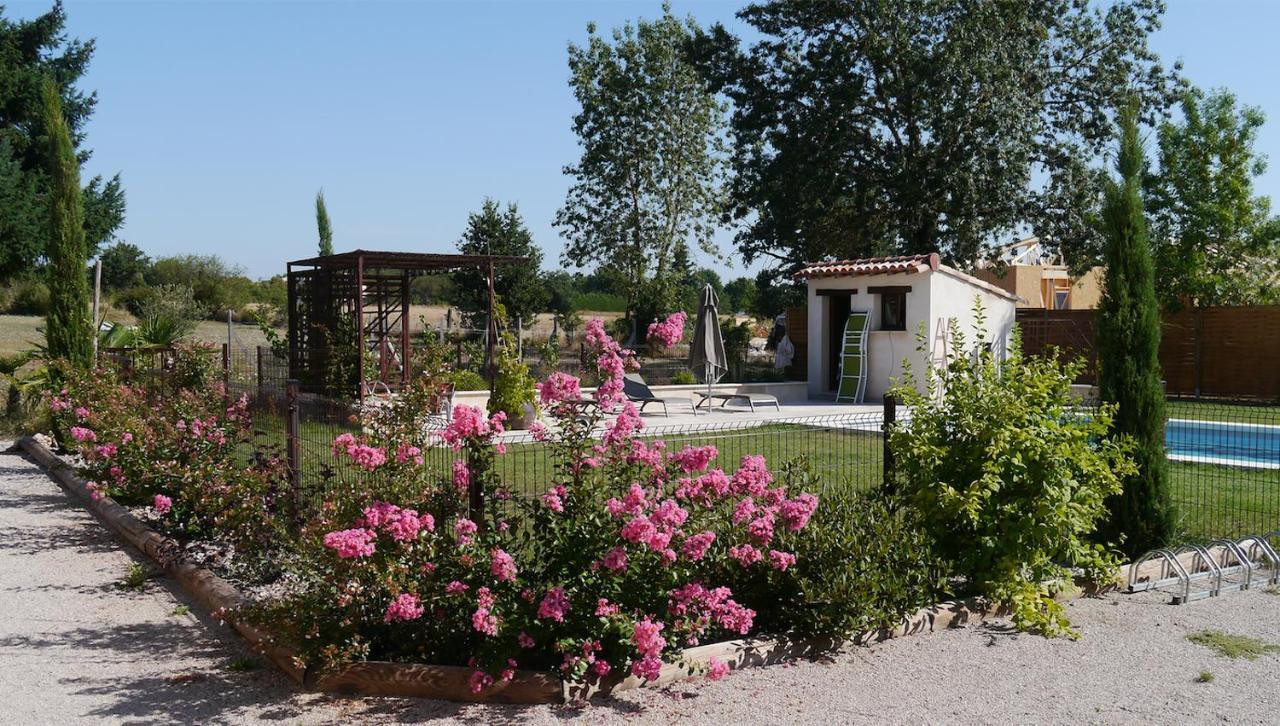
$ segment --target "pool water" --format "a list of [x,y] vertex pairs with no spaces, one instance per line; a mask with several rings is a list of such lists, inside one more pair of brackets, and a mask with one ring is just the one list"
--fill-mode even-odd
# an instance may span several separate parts
[[1177,419],[1170,419],[1166,424],[1165,435],[1167,453],[1172,460],[1219,464],[1264,469],[1280,469],[1280,426]]

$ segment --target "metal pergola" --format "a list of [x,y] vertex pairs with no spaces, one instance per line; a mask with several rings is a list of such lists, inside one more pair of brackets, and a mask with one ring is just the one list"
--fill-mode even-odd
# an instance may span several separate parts
[[352,363],[351,381],[342,381],[362,398],[369,393],[366,366],[373,361],[377,367],[377,380],[390,386],[409,382],[411,375],[410,323],[410,284],[413,279],[426,274],[471,268],[486,272],[489,308],[486,357],[491,385],[494,373],[494,349],[497,333],[494,285],[495,267],[529,260],[518,256],[443,254],[356,250],[287,262],[289,375],[311,389],[319,388],[347,363]]

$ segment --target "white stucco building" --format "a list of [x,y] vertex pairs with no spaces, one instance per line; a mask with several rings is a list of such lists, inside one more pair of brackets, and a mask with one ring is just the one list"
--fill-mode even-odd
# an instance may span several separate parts
[[[941,264],[938,254],[862,259],[810,263],[795,276],[807,282],[808,393],[812,399],[833,396],[839,374],[839,354],[845,323],[851,310],[868,310],[871,314],[867,350],[867,372],[866,400],[879,400],[903,373],[903,362],[908,359],[921,385],[924,371],[933,361],[941,361],[953,345],[947,332],[950,321],[955,320],[969,341],[973,340],[974,308],[975,298],[980,301],[987,317],[982,339],[1003,354],[1015,323],[1015,295],[960,271]],[[927,352],[917,350],[917,337],[923,323],[927,342]]]

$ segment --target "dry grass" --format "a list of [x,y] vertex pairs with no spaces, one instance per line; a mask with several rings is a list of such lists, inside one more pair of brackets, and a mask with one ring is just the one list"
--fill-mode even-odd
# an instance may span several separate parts
[[[44,340],[40,330],[44,325],[44,318],[37,316],[0,315],[0,355],[7,355],[31,349],[37,343]],[[237,346],[249,347],[266,344],[266,338],[255,324],[232,324],[232,342]],[[209,321],[202,321],[197,324],[194,338],[199,341],[222,343],[227,341],[227,326],[225,322]],[[107,318],[116,322],[131,323],[132,319],[126,314],[111,313]]]

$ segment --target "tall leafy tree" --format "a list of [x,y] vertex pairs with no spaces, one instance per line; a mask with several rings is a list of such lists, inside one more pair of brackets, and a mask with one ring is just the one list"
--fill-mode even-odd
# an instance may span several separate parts
[[1206,93],[1196,90],[1188,92],[1182,102],[1182,121],[1162,123],[1158,131],[1159,171],[1147,179],[1148,198],[1153,218],[1153,245],[1161,302],[1167,309],[1225,304],[1270,303],[1280,297],[1280,222],[1271,213],[1269,197],[1255,195],[1253,181],[1266,171],[1266,159],[1254,150],[1257,134],[1266,119],[1259,108],[1238,105],[1235,95],[1223,89]]
[[89,293],[86,266],[88,257],[78,162],[73,145],[69,126],[63,118],[61,100],[55,83],[49,79],[45,82],[43,127],[46,131],[51,163],[49,173],[50,180],[48,238],[50,306],[46,326],[47,353],[54,358],[65,358],[78,365],[90,365],[92,358],[92,324],[89,317]]
[[332,229],[325,201],[323,190],[319,190],[315,198],[315,211],[319,242],[318,254],[322,256],[334,254]]
[[[527,256],[528,261],[495,267],[495,292],[513,325],[518,317],[527,325],[532,325],[536,314],[545,310],[549,300],[549,294],[540,277],[542,251],[535,243],[514,202],[502,208],[497,201],[486,197],[480,210],[469,216],[466,229],[457,245],[460,254]],[[486,270],[462,269],[452,273],[453,286],[449,292],[450,301],[463,314],[465,322],[472,327],[481,327],[485,325],[488,308]]]
[[733,215],[743,223],[735,241],[747,261],[766,260],[772,277],[784,277],[810,259],[940,251],[950,262],[969,265],[983,246],[1023,225],[1045,238],[1096,250],[1097,236],[1092,223],[1101,180],[1090,169],[1110,138],[1109,111],[1133,89],[1144,106],[1158,113],[1172,102],[1178,84],[1146,44],[1164,9],[1160,0],[1119,0],[1096,10],[1085,0],[1011,0],[1007,2],[956,2],[952,0],[777,0],[749,5],[738,14],[760,38],[745,48],[722,26],[714,26],[692,45],[699,66],[734,103]]
[[686,57],[686,48],[699,28],[691,18],[682,22],[666,6],[660,19],[626,24],[605,39],[590,25],[586,45],[569,45],[570,84],[581,107],[573,122],[582,150],[580,161],[564,170],[574,181],[555,221],[567,240],[562,260],[571,266],[609,268],[623,278],[628,317],[647,317],[678,305],[680,291],[672,260],[696,247],[715,256],[713,234],[722,208],[724,165],[724,108]]
[[1135,112],[1127,108],[1120,113],[1120,143],[1116,164],[1119,179],[1106,181],[1101,221],[1104,240],[1103,258],[1107,269],[1105,289],[1097,314],[1097,346],[1100,366],[1099,387],[1102,399],[1119,405],[1114,420],[1114,435],[1132,438],[1135,445],[1133,455],[1138,471],[1124,479],[1122,493],[1108,500],[1111,514],[1107,535],[1132,557],[1165,544],[1173,535],[1174,515],[1170,496],[1168,464],[1164,447],[1165,406],[1158,353],[1161,332],[1151,248],[1144,216],[1141,188],[1145,165]]
[[124,241],[120,241],[102,250],[99,256],[102,266],[102,285],[108,290],[120,290],[126,288],[145,285],[145,280],[152,267],[151,259],[137,246]]
[[[54,182],[49,170],[55,162],[42,118],[44,113],[43,85],[51,77],[58,90],[70,141],[80,165],[89,160],[90,152],[84,145],[84,127],[96,106],[97,95],[77,90],[76,84],[86,71],[94,49],[93,41],[67,40],[65,33],[66,14],[59,0],[48,13],[23,21],[6,19],[0,6],[0,280],[29,273],[51,256],[44,218]],[[83,221],[90,256],[123,224],[125,198],[118,174],[107,180],[95,175],[82,189]]]

